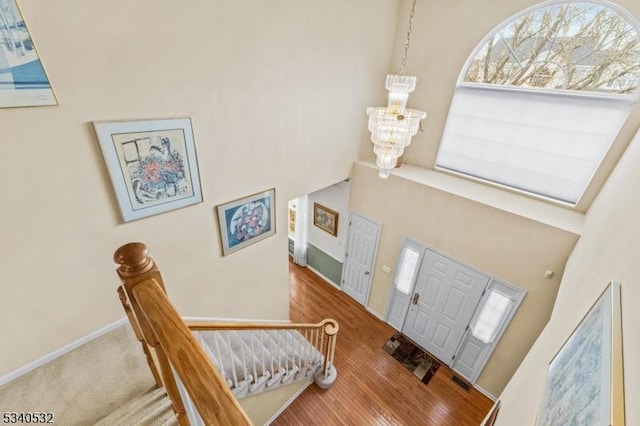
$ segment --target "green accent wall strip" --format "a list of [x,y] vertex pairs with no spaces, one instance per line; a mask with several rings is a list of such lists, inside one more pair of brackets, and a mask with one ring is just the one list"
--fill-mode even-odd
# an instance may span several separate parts
[[341,280],[343,264],[334,258],[313,245],[308,243],[307,248],[307,261],[308,265],[323,275],[336,285],[341,286]]

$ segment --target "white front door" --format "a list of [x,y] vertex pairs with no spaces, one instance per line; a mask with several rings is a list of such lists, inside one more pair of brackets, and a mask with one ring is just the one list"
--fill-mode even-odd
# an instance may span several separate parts
[[430,250],[426,250],[424,257],[411,299],[411,303],[403,329],[403,333],[447,365],[450,365],[476,307],[489,281],[488,277]]
[[343,278],[343,290],[360,304],[366,305],[371,283],[373,266],[376,253],[380,228],[379,224],[372,221],[352,212],[350,218],[349,228],[349,233]]

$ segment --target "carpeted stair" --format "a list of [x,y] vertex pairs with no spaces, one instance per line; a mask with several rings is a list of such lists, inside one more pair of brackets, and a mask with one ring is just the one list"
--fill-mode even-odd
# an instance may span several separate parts
[[171,407],[171,403],[164,389],[154,387],[145,392],[114,411],[96,423],[96,426],[172,426],[179,425]]

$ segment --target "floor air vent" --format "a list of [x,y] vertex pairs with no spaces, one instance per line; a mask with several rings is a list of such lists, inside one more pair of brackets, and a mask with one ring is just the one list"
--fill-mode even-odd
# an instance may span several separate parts
[[463,379],[455,375],[452,378],[453,381],[465,390],[465,391],[470,392],[471,388],[471,384],[466,381]]

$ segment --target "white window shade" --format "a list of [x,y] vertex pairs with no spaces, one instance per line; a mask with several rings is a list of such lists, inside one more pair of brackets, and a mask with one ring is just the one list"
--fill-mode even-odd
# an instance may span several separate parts
[[403,250],[398,270],[396,277],[395,286],[397,290],[407,295],[411,294],[410,293],[420,257],[420,252],[412,248],[407,246]]
[[573,204],[578,201],[628,115],[632,104],[627,100],[494,89],[465,87],[456,88],[436,162],[436,167],[464,174],[517,189]]
[[485,301],[482,305],[480,312],[476,319],[470,327],[471,334],[486,344],[492,343],[495,339],[498,333],[511,309],[514,302],[511,298],[494,289],[488,289],[489,293]]

